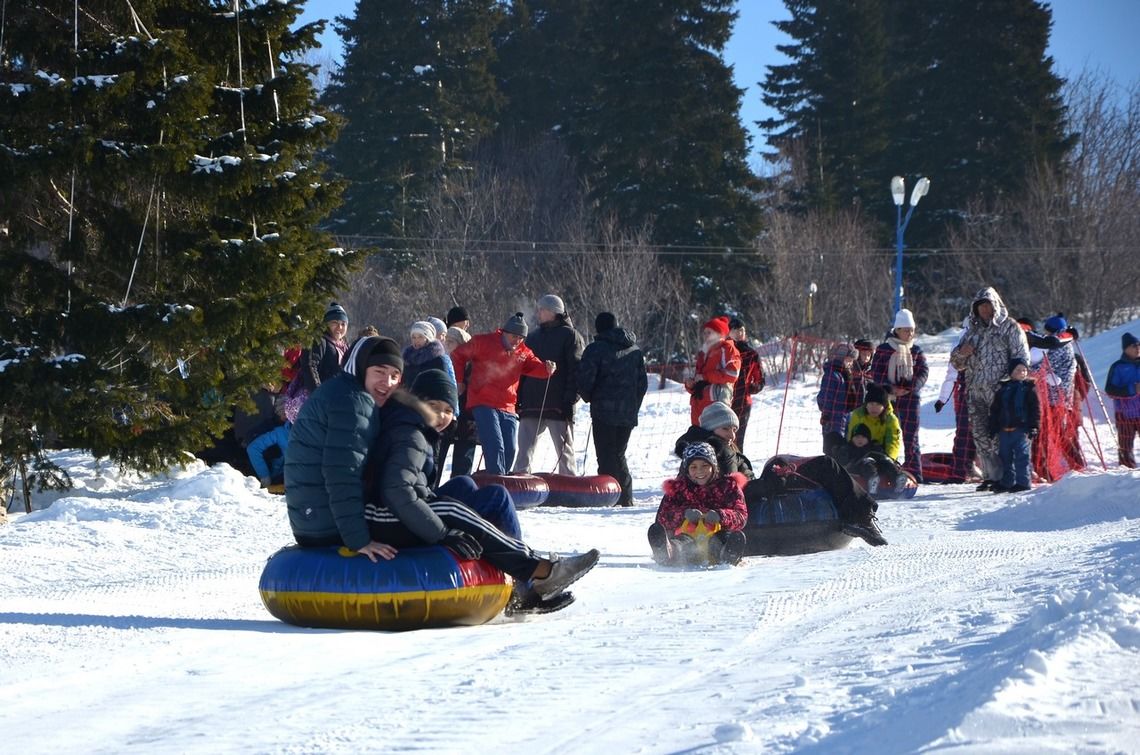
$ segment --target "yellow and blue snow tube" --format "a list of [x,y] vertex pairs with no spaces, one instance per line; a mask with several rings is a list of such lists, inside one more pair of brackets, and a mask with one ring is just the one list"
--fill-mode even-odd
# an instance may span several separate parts
[[505,606],[511,594],[511,578],[481,560],[462,560],[442,546],[401,549],[393,560],[374,562],[345,548],[303,548],[293,545],[279,551],[268,560],[258,584],[263,603],[273,616],[289,624],[306,627],[387,630],[399,630],[458,625],[478,625],[493,619]]

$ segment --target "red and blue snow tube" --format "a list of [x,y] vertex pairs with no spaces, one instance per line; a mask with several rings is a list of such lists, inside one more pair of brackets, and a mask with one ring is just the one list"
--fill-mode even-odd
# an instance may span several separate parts
[[607,475],[579,476],[548,473],[535,473],[548,484],[549,493],[543,505],[548,506],[573,507],[609,507],[616,504],[621,494],[620,484],[612,477]]
[[546,501],[550,491],[549,487],[545,480],[535,475],[522,474],[499,475],[481,471],[471,475],[479,489],[494,484],[501,485],[507,489],[510,494],[516,509],[520,510],[532,508],[540,505]]
[[832,497],[825,489],[810,489],[788,492],[770,498],[761,497],[748,502],[749,517],[744,532],[746,536],[746,555],[784,556],[797,555],[845,548],[853,539],[842,531],[842,524]]
[[385,630],[405,630],[432,627],[483,624],[498,615],[510,598],[513,581],[499,570],[480,560],[461,560],[449,550],[440,546],[401,549],[394,559],[372,562],[366,557],[344,548],[304,548],[290,545],[268,559],[258,587],[264,604],[273,616],[287,623],[304,627]]

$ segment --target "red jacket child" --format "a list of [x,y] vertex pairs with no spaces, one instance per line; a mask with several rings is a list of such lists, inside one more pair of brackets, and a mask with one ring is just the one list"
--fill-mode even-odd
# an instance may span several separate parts
[[695,361],[695,378],[684,383],[691,394],[691,424],[698,425],[700,415],[704,408],[717,400],[731,406],[733,395],[733,387],[741,374],[741,356],[734,342],[729,337],[729,319],[723,315],[707,321],[702,328],[704,344]]

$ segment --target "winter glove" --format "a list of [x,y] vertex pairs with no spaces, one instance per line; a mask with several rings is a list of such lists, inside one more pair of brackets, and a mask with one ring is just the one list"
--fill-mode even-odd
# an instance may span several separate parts
[[940,413],[945,405],[944,401],[939,400],[935,402],[934,407],[936,413]]
[[715,510],[711,510],[705,513],[704,518],[705,523],[709,525],[719,525],[721,522],[721,516],[719,512]]
[[1039,430],[1036,428],[1031,428],[1027,433],[1027,437],[1031,440],[1038,438]]
[[449,529],[439,543],[449,548],[461,558],[469,560],[478,559],[482,553],[482,546],[474,536],[467,532],[455,529]]
[[702,396],[705,389],[709,385],[707,381],[699,380],[693,383],[691,390],[692,395],[699,397]]
[[684,515],[684,519],[691,524],[695,524],[701,520],[702,514],[699,510],[693,508],[685,509]]

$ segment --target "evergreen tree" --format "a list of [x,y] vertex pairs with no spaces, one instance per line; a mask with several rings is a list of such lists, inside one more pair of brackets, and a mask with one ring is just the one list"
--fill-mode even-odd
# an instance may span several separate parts
[[325,102],[347,121],[331,153],[334,168],[350,181],[343,206],[336,216],[337,230],[342,233],[411,236],[435,181],[444,180],[449,173],[467,168],[472,148],[493,128],[501,98],[490,70],[495,54],[490,38],[503,15],[496,0],[359,0],[354,18],[338,17],[335,25],[345,45],[345,60],[325,93]]
[[[871,217],[894,217],[888,188],[890,175],[931,176],[935,188],[924,202],[925,214],[942,211],[948,217],[975,198],[987,200],[1018,190],[1034,167],[1057,166],[1071,144],[1064,131],[1060,85],[1045,51],[1051,22],[1048,8],[1035,0],[955,0],[917,5],[899,0],[784,0],[792,19],[775,23],[794,43],[778,47],[791,62],[771,67],[762,85],[764,101],[779,114],[759,124],[770,132],[769,143],[782,155],[797,155],[808,187],[803,196],[805,206],[827,209],[859,202]],[[931,238],[935,223],[922,223],[913,231],[912,242]]]
[[670,245],[747,246],[759,229],[759,207],[752,192],[754,177],[747,164],[749,138],[738,117],[742,90],[736,87],[722,53],[736,16],[733,0],[617,0],[604,2],[597,1],[585,32],[601,50],[595,65],[594,95],[570,125],[573,140],[581,145],[587,180],[602,209],[613,211],[627,228],[652,221],[656,242]]
[[747,165],[748,136],[738,118],[741,93],[721,55],[736,16],[732,0],[676,0],[664,4],[655,0],[527,0],[513,4],[514,12],[503,38],[499,77],[509,101],[503,113],[501,129],[532,136],[555,134],[563,139],[601,214],[613,214],[626,229],[652,225],[657,244],[708,246],[741,246],[750,244],[759,227],[759,209],[753,193],[755,179]]
[[183,452],[207,446],[227,425],[231,402],[247,400],[259,386],[279,376],[282,346],[311,336],[297,333],[298,323],[316,320],[330,294],[344,285],[352,256],[336,249],[316,226],[338,201],[341,185],[327,181],[313,156],[334,137],[334,124],[315,107],[309,67],[297,62],[316,42],[319,23],[290,31],[301,10],[301,0],[264,3],[251,0],[86,0],[77,18],[72,0],[8,5],[0,67],[0,227],[0,396],[0,451],[7,460],[39,460],[42,482],[52,482],[42,452],[44,442],[82,448],[131,466],[154,469],[185,458]]
[[810,177],[806,203],[813,207],[833,210],[866,203],[881,205],[890,169],[886,166],[888,137],[886,114],[887,84],[887,58],[886,11],[883,0],[865,0],[857,4],[844,0],[785,0],[793,18],[774,24],[795,40],[794,44],[777,46],[793,62],[770,67],[764,84],[763,102],[780,114],[759,124],[773,134],[769,142],[786,154],[800,154],[803,172]]
[[1053,60],[1046,53],[1052,21],[1050,8],[1036,0],[946,0],[924,8],[922,28],[899,31],[911,35],[906,55],[914,60],[900,70],[900,76],[893,88],[897,107],[894,160],[904,170],[933,177],[937,188],[923,204],[929,210],[962,210],[974,198],[991,205],[994,200],[1019,193],[1028,177],[1041,168],[1057,169],[1074,142],[1065,132],[1065,108],[1061,95],[1062,80],[1053,72]]
[[498,58],[495,70],[500,89],[505,99],[501,114],[499,133],[513,140],[532,143],[553,137],[563,138],[571,133],[570,127],[579,115],[591,109],[597,69],[603,58],[597,39],[586,34],[587,24],[594,10],[593,0],[514,0],[495,40]]

